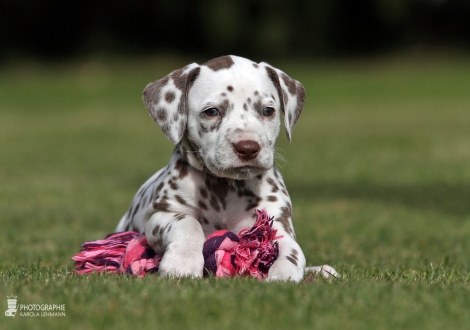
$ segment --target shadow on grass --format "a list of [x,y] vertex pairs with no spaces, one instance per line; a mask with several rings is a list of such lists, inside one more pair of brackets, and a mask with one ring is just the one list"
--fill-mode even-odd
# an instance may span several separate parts
[[379,201],[377,202],[399,204],[411,208],[433,211],[448,215],[463,216],[465,215],[470,216],[470,186],[465,184],[459,185],[453,185],[442,183],[436,183],[425,185],[381,185],[370,182],[365,182],[347,183],[332,181],[317,181],[309,184],[299,182],[293,183],[288,186],[292,199],[314,201],[342,199]]

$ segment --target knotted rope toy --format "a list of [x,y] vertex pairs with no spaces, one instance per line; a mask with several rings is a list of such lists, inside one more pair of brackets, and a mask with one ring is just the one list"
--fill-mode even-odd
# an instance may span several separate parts
[[[267,277],[269,269],[279,255],[278,240],[283,236],[276,236],[277,230],[272,228],[273,217],[269,217],[265,210],[255,210],[257,217],[255,224],[251,229],[242,229],[237,235],[227,230],[219,230],[211,234],[206,240],[203,247],[204,265],[204,276],[226,277],[245,276],[263,279]],[[158,268],[163,255],[156,254],[154,250],[149,245],[145,236],[136,232],[129,231],[109,234],[105,239],[83,243],[81,251],[73,257],[77,274],[87,274],[95,272],[119,273],[125,273],[141,277],[158,272]]]

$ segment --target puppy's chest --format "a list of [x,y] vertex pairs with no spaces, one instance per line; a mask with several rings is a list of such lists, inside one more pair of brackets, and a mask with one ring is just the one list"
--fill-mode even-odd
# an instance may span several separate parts
[[262,198],[251,191],[236,191],[230,190],[223,193],[203,195],[198,196],[198,205],[200,209],[200,213],[198,216],[198,220],[201,224],[205,234],[208,235],[216,230],[226,229],[237,233],[241,229],[251,227],[255,221],[255,214],[254,209],[260,206]]
[[200,223],[206,236],[217,230],[224,229],[236,232],[244,228],[251,228],[256,219],[255,209],[270,208],[277,207],[283,197],[280,191],[281,186],[275,184],[276,178],[274,172],[270,170],[249,180],[232,180],[203,173],[187,166],[183,176],[175,169],[167,172],[155,183],[157,187],[153,205],[155,211],[173,212],[178,215],[191,215]]

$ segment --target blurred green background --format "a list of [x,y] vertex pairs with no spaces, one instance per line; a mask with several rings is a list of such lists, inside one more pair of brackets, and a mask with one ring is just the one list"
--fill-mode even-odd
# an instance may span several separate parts
[[[372,1],[145,1],[0,1],[0,278],[0,306],[6,307],[6,295],[16,294],[21,303],[65,303],[68,309],[66,318],[8,318],[0,315],[1,329],[43,328],[127,328],[138,324],[166,328],[216,328],[375,329],[464,329],[470,322],[470,107],[469,2],[456,0]],[[298,285],[286,284],[267,285],[250,281],[179,281],[152,277],[141,279],[106,276],[81,277],[70,274],[73,264],[71,258],[85,241],[100,239],[113,230],[140,185],[167,162],[173,147],[152,121],[140,100],[143,86],[193,61],[201,62],[229,53],[269,62],[303,83],[308,93],[305,108],[293,132],[293,141],[290,145],[282,131],[277,144],[286,161],[278,161],[293,201],[295,229],[309,265],[329,263],[343,275],[339,280],[317,280]]]
[[0,60],[14,60],[20,57],[36,57],[54,60],[103,52],[133,55],[138,54],[153,54],[157,52],[202,55],[209,58],[228,53],[269,60],[275,57],[322,57],[378,54],[405,48],[440,47],[452,47],[469,50],[470,44],[470,3],[466,0],[292,0],[174,0],[170,1],[156,0],[84,0],[80,1],[40,0],[36,1],[18,0],[0,0]]

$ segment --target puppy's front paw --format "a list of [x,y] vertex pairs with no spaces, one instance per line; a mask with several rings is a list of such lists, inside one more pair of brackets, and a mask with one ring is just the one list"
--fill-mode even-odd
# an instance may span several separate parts
[[299,282],[303,279],[304,271],[302,267],[302,269],[295,265],[290,261],[286,259],[277,259],[274,263],[269,270],[268,275],[267,281],[292,281]]
[[195,253],[190,251],[186,251],[178,253],[171,251],[167,251],[164,255],[159,266],[159,275],[165,277],[184,277],[201,278],[203,275],[204,259],[202,253]]

